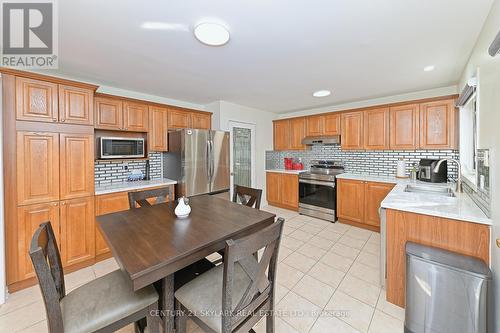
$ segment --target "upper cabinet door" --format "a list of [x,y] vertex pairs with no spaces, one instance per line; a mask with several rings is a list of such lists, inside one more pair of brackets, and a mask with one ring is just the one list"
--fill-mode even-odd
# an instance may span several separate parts
[[407,105],[392,107],[390,109],[390,149],[417,149],[419,144],[418,142],[419,134],[419,104],[411,104]]
[[290,120],[286,120],[277,120],[273,122],[274,132],[274,150],[289,150],[290,134]]
[[63,123],[86,125],[94,125],[93,98],[93,91],[88,89],[81,88],[64,85],[59,85],[59,121]]
[[59,133],[27,132],[19,131],[17,134],[17,187],[18,205],[23,205],[53,201],[59,200]]
[[173,109],[169,109],[168,114],[168,128],[171,129],[178,129],[187,128],[191,127],[191,119],[190,114],[189,112]]
[[16,77],[16,119],[19,120],[38,121],[43,122],[58,122],[58,89],[57,84],[20,77]]
[[149,106],[149,120],[148,143],[148,151],[168,151],[168,109],[155,106]]
[[328,114],[324,116],[324,135],[340,135],[341,133],[341,118],[340,114]]
[[148,107],[146,104],[142,104],[133,102],[125,101],[123,104],[123,118],[124,130],[128,131],[143,132],[147,132],[149,123],[148,118]]
[[456,109],[454,105],[454,100],[442,100],[444,101],[439,101],[420,104],[420,148],[425,149],[453,149],[457,148],[457,120]]
[[60,199],[69,199],[88,196],[94,195],[94,144],[93,135],[75,134],[60,134]]
[[301,150],[305,149],[305,145],[302,144],[302,140],[305,136],[305,129],[306,125],[304,116],[300,118],[296,118],[290,119],[290,123],[289,127],[290,131],[289,144],[289,149],[296,150]]
[[207,129],[207,130],[211,129],[211,114],[205,113],[196,112],[192,112],[191,115],[191,127],[195,129]]
[[306,117],[306,136],[319,136],[324,135],[324,122],[325,120],[323,115],[317,115],[315,116],[310,116]]
[[118,99],[98,97],[96,96],[94,110],[95,108],[95,128],[104,129],[119,130],[123,130],[123,120],[122,101]]
[[364,131],[365,149],[372,150],[378,150],[389,149],[389,108],[383,108],[370,110],[365,111],[364,116]]
[[342,149],[351,150],[359,150],[364,149],[364,143],[363,136],[364,138],[363,127],[363,111],[355,112],[343,113],[341,117],[341,145]]

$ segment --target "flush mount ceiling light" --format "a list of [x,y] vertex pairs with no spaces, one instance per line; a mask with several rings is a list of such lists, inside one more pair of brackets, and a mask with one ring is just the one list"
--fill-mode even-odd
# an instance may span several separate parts
[[326,97],[330,95],[331,93],[331,91],[329,90],[317,90],[319,91],[315,91],[313,94],[314,97]]
[[434,70],[435,68],[435,66],[431,65],[424,67],[424,71],[429,72]]
[[226,44],[229,40],[230,36],[229,32],[223,25],[216,23],[205,22],[197,25],[194,29],[194,34],[197,39],[202,43],[211,46],[221,46]]

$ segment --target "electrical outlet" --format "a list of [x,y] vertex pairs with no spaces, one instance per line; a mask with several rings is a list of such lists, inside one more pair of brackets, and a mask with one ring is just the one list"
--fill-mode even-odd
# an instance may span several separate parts
[[128,164],[129,163],[125,162],[123,164],[124,171],[125,169],[127,171],[129,167],[128,168]]
[[497,248],[498,246],[500,249],[500,238],[497,238],[496,241]]

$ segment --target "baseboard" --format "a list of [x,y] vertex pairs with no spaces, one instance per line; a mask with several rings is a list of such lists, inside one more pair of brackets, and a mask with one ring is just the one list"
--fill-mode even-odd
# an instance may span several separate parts
[[340,219],[339,217],[338,222],[351,225],[357,227],[380,233],[380,227],[357,222],[341,218]]

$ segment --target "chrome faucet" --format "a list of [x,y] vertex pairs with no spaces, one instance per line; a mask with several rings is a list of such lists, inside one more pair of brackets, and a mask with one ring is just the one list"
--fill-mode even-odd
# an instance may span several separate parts
[[455,159],[447,158],[445,159],[440,159],[433,170],[433,172],[437,173],[442,163],[445,161],[455,162],[457,164],[458,168],[458,177],[456,183],[456,192],[461,193],[463,192],[462,186],[461,169],[461,165],[459,161]]

